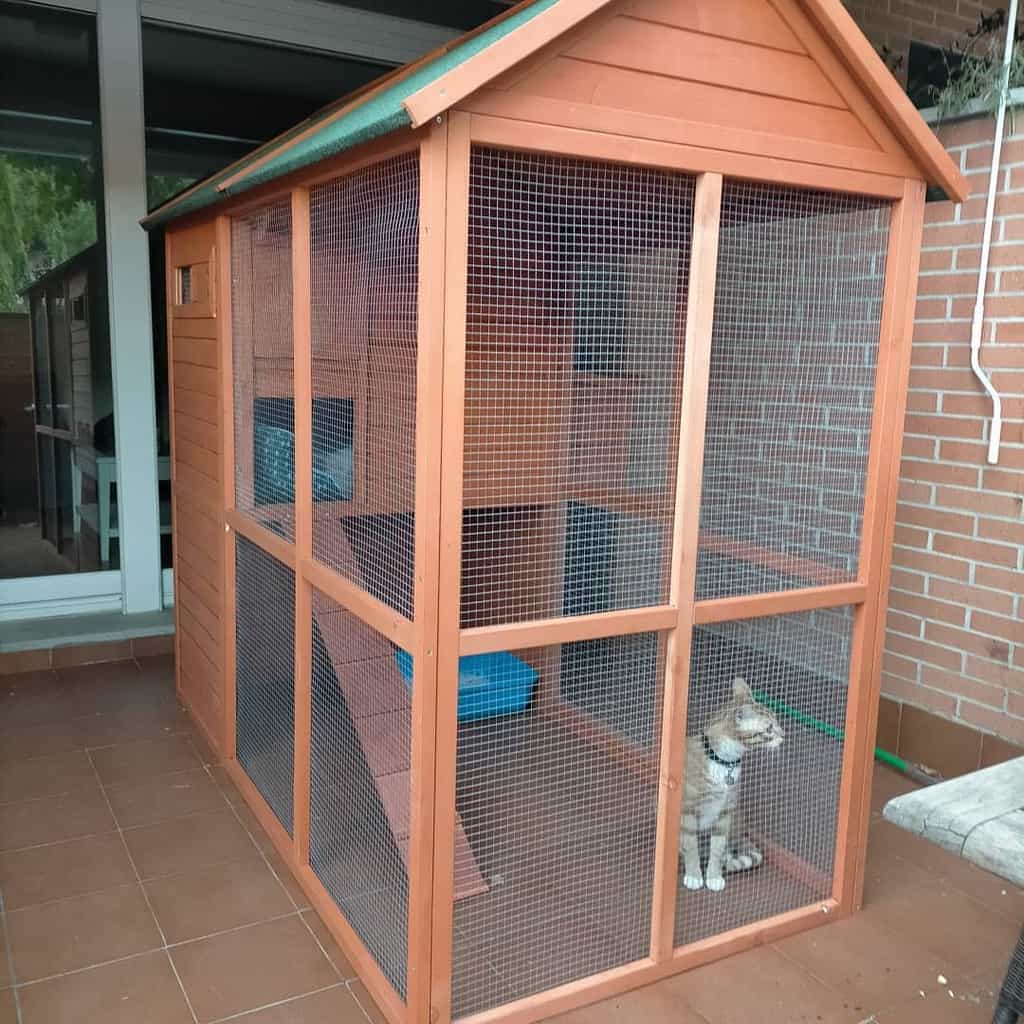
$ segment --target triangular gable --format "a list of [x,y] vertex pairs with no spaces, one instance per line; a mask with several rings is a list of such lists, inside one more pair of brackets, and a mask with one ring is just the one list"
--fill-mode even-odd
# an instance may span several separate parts
[[[421,125],[452,106],[504,116],[568,123],[563,114],[570,106],[575,115],[604,111],[615,116],[590,118],[589,125],[608,131],[654,138],[684,138],[697,145],[899,176],[919,176],[942,187],[952,199],[962,200],[969,190],[963,177],[838,0],[615,0],[567,26],[571,9],[580,10],[579,0],[564,0],[503,41],[504,54],[487,49],[403,101],[413,125]],[[673,121],[687,130],[666,136],[663,123]],[[510,70],[506,57],[516,51],[520,64]]]

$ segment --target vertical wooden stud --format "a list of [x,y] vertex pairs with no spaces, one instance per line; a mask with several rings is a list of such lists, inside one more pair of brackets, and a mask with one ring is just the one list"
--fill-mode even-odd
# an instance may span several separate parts
[[419,232],[417,314],[415,539],[411,780],[410,785],[410,822],[407,993],[408,1020],[425,1024],[430,1020],[430,959],[434,832],[435,710],[437,687],[438,573],[441,486],[442,370],[444,335],[445,236],[447,124],[433,125],[421,148],[419,160]]
[[445,1024],[452,1019],[452,932],[453,922],[455,803],[463,479],[463,452],[465,417],[466,322],[470,168],[470,115],[455,111],[449,117],[448,132],[445,215],[444,350],[443,362],[437,634],[436,641],[435,809],[433,891],[430,975],[430,1019],[433,1024]]
[[859,578],[868,588],[867,601],[857,609],[852,640],[844,760],[841,784],[833,894],[843,915],[860,906],[866,853],[874,749],[886,624],[886,612],[895,521],[895,513],[912,342],[924,207],[924,182],[907,179],[902,198],[892,207],[876,377],[876,390],[868,461]]
[[295,534],[296,556],[295,599],[294,701],[293,836],[298,864],[308,864],[309,848],[312,604],[311,586],[302,576],[300,567],[312,557],[312,429],[310,196],[307,188],[300,187],[292,191],[291,207],[293,368],[295,449]]
[[[219,361],[222,480],[222,497],[225,511],[233,508],[235,501],[235,462],[233,336],[232,225],[230,217],[218,216],[215,222],[215,248],[216,328],[218,341]],[[225,518],[224,525],[222,620],[223,652],[223,755],[226,760],[234,759],[236,752],[236,604],[235,541]]]
[[707,173],[697,178],[685,333],[684,366],[680,420],[670,588],[671,602],[679,611],[675,627],[669,637],[664,690],[651,940],[651,958],[656,961],[668,960],[673,953],[678,876],[679,835],[698,538],[706,414],[717,267],[722,175]]
[[[172,233],[167,230],[164,240],[165,266],[165,308],[167,357],[168,405],[170,436],[170,478],[172,509],[171,523],[172,537],[172,557],[176,560],[179,549],[176,481],[177,465],[175,456],[176,442],[174,403],[174,346],[173,299],[177,276],[173,263]],[[180,642],[181,632],[179,599],[176,595],[174,606],[174,619],[175,623],[174,644],[176,690],[181,693],[181,669]],[[42,480],[42,475],[37,472],[37,480]],[[38,444],[35,452],[38,459]]]

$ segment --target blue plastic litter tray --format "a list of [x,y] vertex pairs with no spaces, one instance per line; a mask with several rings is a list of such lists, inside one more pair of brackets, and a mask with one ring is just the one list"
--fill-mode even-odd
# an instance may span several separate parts
[[[459,661],[458,706],[458,721],[466,721],[521,712],[528,704],[538,673],[527,664],[508,652],[495,652],[461,657]],[[411,654],[399,649],[395,654],[397,664],[407,686],[412,687],[413,661]]]

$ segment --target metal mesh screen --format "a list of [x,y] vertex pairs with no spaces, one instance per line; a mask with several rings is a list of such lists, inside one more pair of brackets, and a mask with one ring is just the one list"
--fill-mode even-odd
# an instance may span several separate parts
[[657,604],[667,599],[667,553],[672,514],[682,368],[682,336],[694,193],[692,178],[658,170],[478,148],[471,157],[468,281],[462,621],[467,626]]
[[[682,945],[830,897],[835,849],[853,611],[846,607],[695,627],[693,638],[688,713],[686,773],[681,841],[680,881],[675,940]],[[724,889],[715,892],[713,857],[713,835],[723,832],[730,799],[735,800],[728,840],[724,843]],[[696,826],[700,868],[687,862],[687,837]],[[737,676],[745,680],[750,692],[736,697],[732,682]],[[686,875],[704,880],[704,888],[688,888]],[[782,736],[781,745],[772,747],[772,737]]]
[[408,618],[413,616],[412,557],[414,531],[419,168],[417,152],[407,153],[329,182],[311,191],[313,395],[314,556]]
[[698,598],[715,598],[837,582],[854,577],[857,570],[890,210],[882,201],[728,181],[723,193],[701,514],[702,537],[698,570]]
[[235,455],[235,508],[250,514],[286,538],[294,540],[294,461],[295,457],[292,298],[291,207],[288,198],[232,220],[232,323]]
[[[457,807],[466,844],[457,864],[453,943],[454,1016],[480,1011],[644,957],[649,951],[655,839],[657,772],[646,770],[631,743],[610,743],[607,736],[642,737],[640,751],[653,766],[661,739],[655,726],[655,688],[637,680],[635,669],[641,653],[655,664],[664,660],[664,636],[649,634],[516,651],[479,670],[485,680],[467,678],[459,683],[486,687],[494,707],[514,707],[514,697],[532,698],[524,710],[465,719],[461,684],[457,758]],[[468,857],[486,882],[486,891],[459,898],[458,879],[467,869]],[[575,694],[600,718],[601,729],[558,695]],[[523,689],[525,665],[537,672],[532,694]]]
[[313,591],[310,865],[399,994],[406,991],[408,887],[407,872],[410,814],[411,693],[402,676],[394,646],[376,631],[323,595]]
[[293,821],[295,584],[293,571],[243,537],[236,534],[236,758],[284,828],[291,834]]

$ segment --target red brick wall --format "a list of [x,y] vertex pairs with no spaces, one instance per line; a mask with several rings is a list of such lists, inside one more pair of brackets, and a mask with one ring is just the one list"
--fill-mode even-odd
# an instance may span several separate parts
[[983,359],[1004,402],[1003,444],[999,464],[991,468],[986,461],[990,406],[969,366],[969,335],[979,259],[993,124],[992,118],[977,118],[940,128],[938,133],[970,179],[973,195],[965,204],[933,203],[927,207],[900,492],[882,689],[884,694],[1017,743],[1024,743],[1024,368],[1024,121],[1004,144],[988,286]]
[[915,41],[945,48],[949,48],[976,27],[983,13],[997,6],[1006,7],[1006,3],[996,4],[983,4],[973,0],[844,0],[844,5],[876,48],[887,47],[893,54],[904,58],[904,65],[900,77],[905,78],[905,63],[910,42]]

